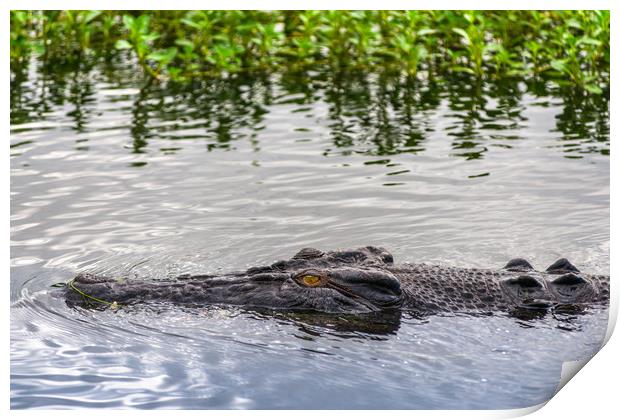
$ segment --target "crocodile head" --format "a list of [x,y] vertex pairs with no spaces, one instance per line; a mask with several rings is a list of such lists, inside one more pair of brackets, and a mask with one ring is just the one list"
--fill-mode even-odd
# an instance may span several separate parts
[[363,248],[325,252],[306,247],[290,259],[278,261],[269,266],[253,267],[245,271],[217,276],[182,276],[172,280],[142,282],[129,280],[120,282],[111,278],[89,275],[79,275],[68,285],[67,302],[75,304],[121,304],[158,301],[191,304],[227,304],[278,309],[313,310],[324,312],[338,312],[359,313],[375,311],[398,306],[402,299],[401,282],[386,269],[393,264],[393,256],[383,248],[369,246]]

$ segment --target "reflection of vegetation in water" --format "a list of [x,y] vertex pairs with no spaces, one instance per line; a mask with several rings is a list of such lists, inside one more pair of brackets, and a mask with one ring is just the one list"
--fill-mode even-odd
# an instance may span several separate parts
[[[508,79],[484,86],[479,83],[462,84],[460,89],[449,92],[450,109],[455,112],[451,115],[459,122],[450,129],[448,134],[455,138],[452,145],[456,155],[470,159],[480,159],[488,149],[488,145],[510,148],[509,140],[514,140],[520,138],[514,134],[501,134],[523,128],[525,119],[521,114],[524,108],[521,102],[522,94],[519,88],[519,81]],[[491,135],[483,135],[484,131],[492,131]]]
[[581,158],[580,154],[587,153],[600,153],[604,155],[609,155],[609,125],[608,102],[604,98],[596,97],[585,97],[578,92],[563,97],[564,104],[562,112],[556,116],[556,129],[563,134],[560,147],[564,149],[566,157],[575,158]]
[[[119,96],[105,97],[116,110],[119,100],[130,117],[128,128],[133,140],[127,147],[132,153],[144,153],[149,144],[155,147],[157,139],[177,141],[192,139],[204,141],[208,150],[233,148],[236,140],[248,139],[256,150],[259,146],[256,141],[257,134],[266,127],[265,117],[271,106],[289,105],[292,115],[315,117],[316,103],[326,104],[330,138],[333,145],[325,150],[325,154],[359,154],[371,156],[386,156],[404,153],[417,154],[424,152],[429,134],[441,130],[450,138],[453,155],[468,159],[480,159],[492,147],[510,148],[519,137],[519,130],[526,125],[524,95],[534,99],[536,106],[560,105],[563,111],[556,116],[556,130],[562,133],[561,145],[567,156],[578,156],[584,153],[609,153],[608,100],[606,96],[584,94],[582,90],[568,87],[554,88],[543,82],[526,84],[513,78],[484,82],[468,74],[445,80],[423,80],[391,73],[291,71],[278,75],[259,73],[240,73],[226,77],[203,78],[183,83],[158,83],[135,75],[133,64],[115,60],[49,66],[35,60],[30,67],[31,81],[24,71],[14,72],[11,81],[11,123],[17,125],[45,119],[47,115],[63,107],[76,133],[88,133],[98,99],[98,86],[127,87],[142,86],[139,90]],[[312,130],[313,118],[305,125],[294,128],[301,132]],[[161,153],[175,153],[180,147],[161,147]],[[436,114],[442,115],[442,127],[437,126]],[[299,123],[299,119],[291,119],[291,124]]]
[[482,81],[507,77],[546,78],[561,84],[571,84],[594,94],[600,94],[609,87],[609,11],[330,11],[11,11],[11,65],[27,62],[30,54],[37,53],[47,62],[80,62],[86,57],[101,56],[108,57],[117,50],[127,51],[149,77],[181,80],[200,75],[216,75],[247,71],[281,71],[309,68],[340,70],[384,70],[431,79],[441,79],[454,74],[469,74]]

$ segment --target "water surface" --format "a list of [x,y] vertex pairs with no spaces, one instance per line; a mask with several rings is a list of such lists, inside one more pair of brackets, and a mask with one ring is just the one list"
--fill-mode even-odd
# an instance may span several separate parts
[[100,312],[70,309],[48,287],[83,271],[114,275],[158,277],[190,272],[225,272],[292,256],[301,247],[326,249],[370,245],[385,246],[398,260],[496,269],[515,256],[527,257],[538,270],[565,256],[585,272],[609,273],[609,132],[607,100],[517,80],[490,83],[464,79],[442,84],[383,75],[319,74],[253,75],[196,81],[186,85],[145,83],[131,63],[105,63],[49,68],[36,61],[11,76],[11,407],[21,408],[131,407],[136,408],[519,408],[541,403],[554,395],[563,361],[588,357],[599,349],[607,326],[607,311],[594,307],[579,315],[552,314],[534,319],[440,315],[420,319],[402,312],[371,321],[249,311],[238,308],[183,309],[161,305]]

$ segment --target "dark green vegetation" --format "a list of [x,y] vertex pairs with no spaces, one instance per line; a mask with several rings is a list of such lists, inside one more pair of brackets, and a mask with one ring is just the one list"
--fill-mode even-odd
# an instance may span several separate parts
[[438,80],[460,73],[478,80],[509,78],[553,80],[556,84],[576,86],[593,94],[607,93],[609,86],[609,11],[188,11],[11,11],[11,69],[27,63],[31,54],[39,54],[45,63],[53,65],[81,62],[95,58],[111,59],[118,54],[128,54],[138,62],[144,73],[156,79],[186,80],[190,78],[251,71],[272,72],[315,70],[389,72],[421,79]]

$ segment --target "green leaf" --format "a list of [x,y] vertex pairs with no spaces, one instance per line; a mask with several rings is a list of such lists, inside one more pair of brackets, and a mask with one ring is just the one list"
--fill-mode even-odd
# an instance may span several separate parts
[[126,29],[130,29],[132,28],[134,23],[134,19],[132,16],[128,15],[123,15],[122,20],[124,25]]
[[583,87],[588,91],[588,92],[599,95],[603,93],[602,89],[598,86],[594,84],[588,84]]
[[122,40],[118,40],[115,45],[115,48],[120,50],[127,49],[132,49],[133,47],[133,45],[129,42],[126,40],[120,39]]
[[97,17],[101,14],[101,11],[92,10],[88,12],[88,13],[84,19],[85,22],[88,23],[95,19]]
[[146,34],[142,36],[142,39],[146,42],[151,42],[156,40],[161,36],[157,33],[153,32],[153,33]]
[[554,69],[560,72],[564,73],[568,70],[566,65],[566,61],[564,60],[553,60],[550,62],[550,66]]
[[487,44],[486,44],[483,49],[483,51],[488,52],[499,52],[503,50],[504,50],[504,48],[502,44],[494,42],[492,42]]
[[602,44],[603,43],[599,40],[594,39],[586,36],[585,36],[578,40],[578,44],[586,44],[596,46],[601,46]]
[[458,72],[462,72],[470,74],[475,74],[474,70],[473,70],[470,68],[462,66],[454,66],[450,68],[453,71]]
[[175,42],[175,44],[179,45],[179,46],[188,48],[193,50],[195,47],[194,43],[192,41],[185,39],[177,39]]
[[527,76],[528,73],[526,71],[518,69],[511,69],[506,72],[506,75],[510,77],[511,76]]
[[571,19],[570,19],[566,22],[567,26],[571,27],[575,29],[582,29],[582,27],[581,23],[577,20],[573,18]]
[[177,53],[177,48],[172,47],[165,50],[159,50],[154,52],[147,55],[147,59],[153,60],[162,64],[166,64],[173,60]]
[[434,34],[438,32],[437,30],[433,29],[426,28],[418,31],[417,34],[418,36],[422,36]]
[[464,30],[460,28],[453,28],[452,31],[458,34],[469,44],[471,43],[471,40],[467,32]]
[[12,11],[12,17],[16,18],[16,20],[23,24],[27,22],[27,14],[23,11]]
[[181,22],[185,24],[194,28],[199,29],[201,28],[201,25],[197,22],[193,21],[189,19],[181,19]]
[[143,14],[138,17],[136,21],[135,26],[140,33],[145,33],[147,32],[150,21],[150,16],[146,14]]

